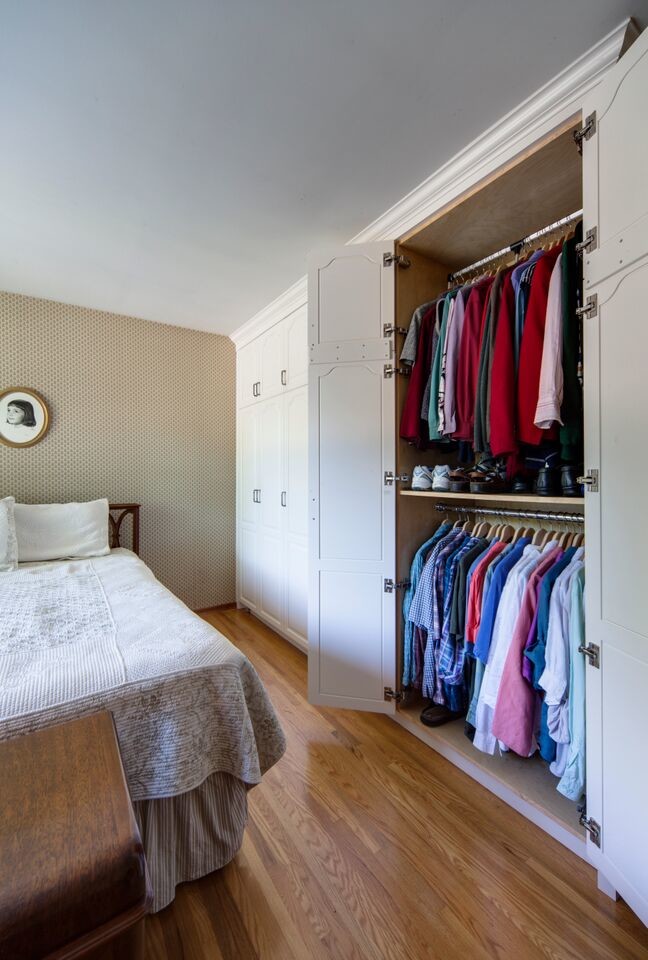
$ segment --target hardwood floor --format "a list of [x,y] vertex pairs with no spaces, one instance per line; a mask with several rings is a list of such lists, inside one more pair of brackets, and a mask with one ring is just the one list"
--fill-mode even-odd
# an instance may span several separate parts
[[251,616],[235,609],[202,614],[249,656],[266,685],[287,735],[288,753],[249,795],[250,816],[243,847],[233,862],[215,874],[179,887],[173,905],[147,920],[147,957],[151,960],[397,960],[599,960],[648,957],[648,932],[622,901],[615,903],[597,890],[594,870],[387,717],[312,707],[306,700],[306,657]]

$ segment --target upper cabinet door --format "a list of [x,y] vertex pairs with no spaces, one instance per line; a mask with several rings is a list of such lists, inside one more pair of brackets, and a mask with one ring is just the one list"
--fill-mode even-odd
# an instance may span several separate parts
[[[381,351],[383,324],[394,322],[394,266],[383,267],[383,254],[391,252],[390,245],[375,244],[358,248],[345,247],[314,262],[310,280],[313,297],[309,299],[309,329],[317,332],[314,357],[333,351],[339,359],[328,362],[311,362],[309,369],[309,698],[312,703],[389,713],[394,712],[394,702],[385,698],[385,689],[395,686],[395,593],[386,591],[386,579],[395,579],[395,488],[385,482],[385,471],[395,471],[395,379],[386,375],[384,355]],[[366,349],[367,358],[357,356],[360,345]]]
[[393,288],[393,244],[371,243],[324,249],[310,258],[308,292],[308,336],[311,362],[319,363],[367,360],[391,360],[391,338],[384,336],[385,324],[393,324],[394,312]]
[[307,330],[307,308],[305,304],[283,321],[285,336],[284,385],[287,389],[292,389],[306,385],[308,380],[308,353]]
[[585,232],[593,228],[597,231],[596,248],[585,255],[586,292],[607,277],[630,266],[648,253],[648,179],[646,164],[648,153],[648,125],[646,118],[648,87],[648,31],[644,31],[601,84],[589,94],[583,106],[583,123],[590,121],[591,133],[583,140]]
[[260,364],[259,341],[255,340],[242,347],[237,352],[237,381],[238,403],[240,408],[257,402],[260,390]]
[[599,846],[588,839],[590,858],[642,920],[648,925],[648,821],[641,814],[648,805],[648,770],[644,726],[648,687],[648,514],[643,506],[648,465],[648,448],[645,444],[648,389],[644,358],[648,352],[648,327],[645,306],[648,302],[648,126],[643,121],[648,80],[648,33],[644,33],[587,101],[586,113],[596,112],[597,132],[584,143],[585,228],[597,227],[601,248],[585,258],[586,296],[597,295],[593,310],[583,321],[585,388],[585,443],[586,471],[599,470],[599,489],[586,494],[586,643],[599,647],[600,667],[591,664],[586,667],[587,701],[587,815],[600,826]]
[[284,359],[284,333],[283,322],[273,325],[259,340],[260,360],[260,398],[265,399],[277,395],[283,391],[282,372],[285,366]]

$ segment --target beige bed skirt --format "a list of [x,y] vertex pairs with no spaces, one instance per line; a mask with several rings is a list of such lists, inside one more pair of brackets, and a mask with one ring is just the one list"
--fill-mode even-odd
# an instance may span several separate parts
[[133,805],[144,847],[154,895],[151,911],[156,912],[164,908],[174,899],[176,886],[180,883],[196,879],[223,867],[233,858],[240,848],[247,819],[247,787],[242,781],[227,773],[214,773],[195,790],[173,797],[160,799],[136,801]]

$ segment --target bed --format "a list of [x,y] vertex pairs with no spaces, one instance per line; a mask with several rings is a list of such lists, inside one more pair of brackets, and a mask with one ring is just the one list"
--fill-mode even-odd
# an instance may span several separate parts
[[282,755],[286,747],[283,733],[261,681],[245,655],[162,586],[134,551],[120,547],[120,528],[125,515],[133,518],[133,546],[138,546],[137,505],[120,505],[119,520],[111,519],[113,547],[107,555],[89,559],[20,563],[17,569],[0,575],[0,740],[17,736],[39,728],[107,708],[114,716],[125,771],[143,841],[154,892],[153,912],[171,903],[177,883],[200,877],[227,864],[240,848],[247,816],[247,792]]

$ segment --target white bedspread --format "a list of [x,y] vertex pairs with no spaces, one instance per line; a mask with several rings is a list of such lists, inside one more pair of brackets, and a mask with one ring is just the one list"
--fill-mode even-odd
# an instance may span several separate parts
[[226,638],[198,617],[157,581],[150,570],[132,552],[121,549],[91,560],[22,565],[18,571],[0,574],[0,740],[104,708],[113,711],[127,779],[133,800],[173,796],[195,788],[214,772],[227,772],[249,784],[258,783],[262,775],[283,754],[286,742],[268,697],[251,663]]

